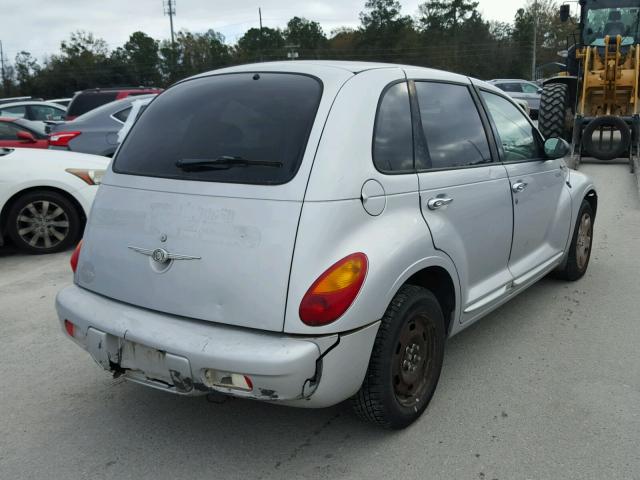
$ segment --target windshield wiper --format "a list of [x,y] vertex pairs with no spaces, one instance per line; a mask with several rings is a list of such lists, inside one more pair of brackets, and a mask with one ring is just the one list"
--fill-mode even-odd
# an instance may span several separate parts
[[232,167],[265,166],[268,167],[274,167],[278,168],[283,166],[283,162],[274,161],[252,160],[239,156],[230,156],[224,155],[214,159],[207,159],[187,158],[178,160],[175,164],[178,168],[185,170],[214,169],[228,169]]

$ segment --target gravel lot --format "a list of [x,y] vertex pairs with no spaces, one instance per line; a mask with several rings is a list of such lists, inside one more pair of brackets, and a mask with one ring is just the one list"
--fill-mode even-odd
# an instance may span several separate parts
[[634,180],[626,165],[583,164],[582,170],[596,177],[600,200],[591,265],[586,277],[572,285],[548,278],[448,342],[440,385],[426,414],[409,429],[399,432],[385,432],[354,419],[347,404],[324,410],[298,410],[236,399],[217,406],[199,398],[182,398],[116,380],[100,370],[86,354],[61,335],[52,305],[57,291],[71,280],[67,253],[44,257],[28,257],[0,248],[0,374],[5,380],[0,392],[0,479],[170,479],[193,478],[230,479],[276,478],[510,479],[640,479],[640,283],[640,206]]

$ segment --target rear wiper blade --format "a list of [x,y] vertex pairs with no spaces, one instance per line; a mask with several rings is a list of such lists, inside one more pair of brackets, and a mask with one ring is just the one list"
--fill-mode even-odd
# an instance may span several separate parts
[[284,163],[276,161],[252,160],[239,156],[229,156],[225,155],[214,159],[207,159],[187,158],[178,160],[175,164],[178,168],[185,170],[210,169],[226,169],[237,166],[242,167],[253,166],[282,167]]

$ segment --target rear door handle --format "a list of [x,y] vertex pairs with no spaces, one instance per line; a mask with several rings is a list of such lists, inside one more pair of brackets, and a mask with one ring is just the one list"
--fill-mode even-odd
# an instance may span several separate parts
[[526,188],[528,184],[525,182],[514,182],[516,183],[512,184],[512,190],[514,193],[518,193],[524,191]]
[[444,196],[442,197],[438,197],[432,198],[428,200],[427,205],[430,210],[436,210],[446,206],[452,203],[453,202],[453,198],[449,198]]

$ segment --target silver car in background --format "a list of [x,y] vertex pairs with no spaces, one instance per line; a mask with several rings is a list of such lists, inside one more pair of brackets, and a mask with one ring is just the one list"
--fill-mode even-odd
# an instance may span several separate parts
[[210,72],[177,83],[152,102],[132,128],[103,179],[82,242],[73,255],[74,284],[58,293],[56,307],[63,331],[105,369],[128,380],[180,395],[222,394],[302,407],[327,407],[351,398],[356,414],[386,428],[403,428],[421,416],[435,391],[443,360],[445,338],[455,335],[550,272],[574,281],[587,270],[597,203],[596,191],[588,176],[568,169],[563,159],[569,147],[562,139],[544,139],[519,107],[499,89],[475,79],[436,70],[376,63],[300,61],[244,65]]
[[50,134],[50,149],[66,150],[112,157],[119,144],[118,134],[125,124],[132,109],[132,103],[137,100],[141,100],[155,97],[155,93],[149,95],[131,96],[105,104],[82,115],[71,121],[66,122],[50,123],[48,130]]
[[532,119],[537,119],[539,111],[542,91],[542,87],[534,82],[520,79],[495,79],[488,82],[492,84],[504,91],[514,99],[526,101],[528,103],[530,112],[529,113]]

